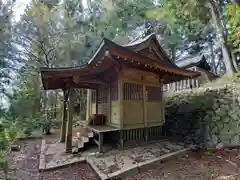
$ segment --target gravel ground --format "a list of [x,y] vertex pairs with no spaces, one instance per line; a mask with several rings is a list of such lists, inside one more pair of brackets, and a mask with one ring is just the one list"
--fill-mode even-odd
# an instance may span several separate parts
[[77,165],[72,165],[66,168],[63,168],[49,172],[44,172],[40,174],[39,180],[96,180],[98,179],[96,175],[92,170],[87,164],[75,164]]
[[[240,150],[223,150],[225,151],[220,151],[213,155],[207,155],[202,152],[192,152],[183,157],[179,158],[175,158],[168,161],[156,167],[152,167],[152,170],[138,174],[139,175],[127,178],[125,180],[240,180]],[[9,162],[11,165],[12,170],[11,175],[12,179],[17,180],[96,180],[98,179],[95,173],[87,164],[77,164],[73,165],[63,168],[51,171],[44,172],[39,174],[38,169],[40,146],[41,140],[39,139],[20,141],[19,144],[21,146],[21,150],[18,152],[12,152],[9,158]],[[3,175],[0,171],[0,180],[2,180]]]
[[[12,179],[15,180],[96,180],[98,179],[96,175],[92,169],[86,164],[78,164],[56,170],[45,172],[39,173],[38,170],[39,159],[40,149],[41,140],[39,139],[34,139],[30,140],[21,141],[17,144],[19,144],[21,148],[21,150],[17,152],[12,152],[9,157],[9,163],[11,164],[11,168],[12,170],[10,174]],[[1,171],[0,172],[0,180],[3,180],[3,175]]]

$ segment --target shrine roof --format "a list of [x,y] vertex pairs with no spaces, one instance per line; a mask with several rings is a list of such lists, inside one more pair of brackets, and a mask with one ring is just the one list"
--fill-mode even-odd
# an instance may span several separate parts
[[207,61],[206,62],[206,57],[202,54],[199,53],[197,54],[183,58],[177,61],[176,60],[176,65],[181,68],[185,68],[198,67],[210,72],[211,68]]
[[93,80],[94,78],[99,80],[99,81],[91,81],[86,82],[81,81],[81,83],[75,83],[76,88],[78,87],[91,88],[95,88],[100,81],[100,73],[101,75],[105,72],[111,71],[115,69],[117,72],[123,64],[129,66],[158,74],[160,77],[164,78],[164,73],[172,76],[174,80],[169,80],[165,78],[165,83],[172,81],[181,79],[185,79],[191,77],[196,77],[200,75],[199,73],[183,69],[178,67],[173,63],[169,63],[169,60],[166,54],[163,53],[161,57],[167,58],[167,61],[163,60],[156,60],[138,53],[138,51],[149,45],[147,42],[155,38],[152,34],[151,36],[140,42],[123,46],[119,45],[108,39],[104,38],[90,60],[85,64],[80,66],[68,67],[62,67],[48,68],[44,67],[40,68],[42,79],[43,85],[45,89],[55,89],[64,88],[68,84],[74,84],[74,76],[88,77]]

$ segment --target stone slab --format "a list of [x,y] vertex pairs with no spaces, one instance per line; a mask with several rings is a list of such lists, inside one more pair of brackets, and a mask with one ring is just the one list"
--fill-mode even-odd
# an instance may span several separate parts
[[39,166],[39,171],[43,171],[46,167],[45,158],[46,142],[43,138],[41,145],[40,155]]
[[99,169],[93,161],[93,160],[87,157],[86,160],[87,162],[91,167],[97,174],[101,180],[106,180],[110,178],[105,174],[99,170]]
[[190,149],[191,148],[188,148],[174,152],[162,155],[162,156],[152,159],[148,160],[144,162],[138,163],[139,172],[143,172],[153,168],[154,166],[158,166],[159,165],[163,162],[169,159],[177,156],[181,156],[188,152]]
[[139,172],[138,165],[133,165],[129,167],[127,167],[125,168],[115,172],[108,175],[109,179],[121,179],[125,178],[129,176],[134,176],[138,174]]
[[[175,156],[180,155],[186,152],[189,148],[187,149],[182,146],[170,141],[160,140],[158,142],[146,144],[142,146],[136,146],[133,148],[127,148],[123,150],[115,148],[111,149],[105,153],[101,155],[96,154],[95,149],[88,150],[87,152],[83,152],[80,154],[72,155],[74,154],[68,154],[64,152],[63,143],[55,143],[47,144],[44,140],[41,149],[41,156],[40,161],[39,170],[43,171],[47,171],[56,169],[61,167],[65,167],[77,163],[88,163],[90,166],[102,180],[113,179],[120,179],[136,175],[140,172],[153,168],[153,166],[159,165],[161,162]],[[177,150],[181,148],[183,150]]]
[[[128,167],[124,167],[124,168],[113,173],[111,173],[107,175],[103,174],[98,168],[96,168],[96,165],[93,165],[94,167],[95,166],[94,170],[99,174],[99,173],[102,175],[98,176],[102,179],[106,180],[107,176],[109,180],[110,179],[121,179],[125,178],[129,176],[133,176],[138,174],[138,173],[146,171],[152,168],[169,159],[177,156],[181,156],[186,153],[190,150],[190,148],[186,148],[186,149],[181,150],[163,155],[159,157],[145,161],[145,162],[138,163],[134,165],[129,165]],[[93,164],[90,164],[91,166]]]
[[59,164],[53,163],[48,163],[45,168],[46,169],[41,170],[44,171],[49,171],[64,167],[72,165],[78,163],[85,163],[86,161],[87,160],[83,157],[82,157],[77,160],[67,161],[63,163]]

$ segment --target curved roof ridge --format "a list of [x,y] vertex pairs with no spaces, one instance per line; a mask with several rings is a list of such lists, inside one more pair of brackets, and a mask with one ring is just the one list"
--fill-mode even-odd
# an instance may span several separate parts
[[139,38],[138,40],[138,38],[128,43],[129,44],[121,45],[124,47],[128,47],[138,45],[142,43],[147,41],[152,40],[153,37],[156,36],[155,33],[152,33],[148,35],[143,38]]

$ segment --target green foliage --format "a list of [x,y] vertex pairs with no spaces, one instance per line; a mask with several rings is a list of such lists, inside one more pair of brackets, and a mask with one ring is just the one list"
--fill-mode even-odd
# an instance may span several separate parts
[[17,137],[19,133],[19,127],[17,127],[15,123],[11,123],[11,122],[5,119],[0,119],[0,170],[4,170],[3,171],[5,175],[5,179],[7,179],[9,168],[8,162],[7,159],[7,153],[13,143],[15,143]]
[[227,7],[227,14],[229,29],[230,34],[229,36],[229,40],[232,44],[234,48],[237,52],[240,52],[240,6],[235,4],[229,4]]
[[[200,52],[201,48],[200,44],[207,40],[207,36],[212,31],[209,23],[211,18],[209,10],[205,5],[205,2],[201,1],[195,1],[189,0],[179,3],[179,0],[165,0],[159,2],[162,6],[153,10],[148,10],[146,14],[148,18],[152,19],[156,19],[162,22],[166,27],[163,34],[164,38],[164,42],[166,43],[168,47],[175,45],[177,49],[183,49],[187,50],[186,45],[192,43],[190,53],[191,51]],[[197,45],[199,47],[194,47]]]
[[239,82],[240,80],[240,73],[235,73],[235,74],[227,76],[224,76],[220,79],[217,81],[222,81],[226,83]]
[[10,72],[12,72],[12,62],[14,58],[11,59],[11,55],[13,48],[12,44],[11,43],[12,34],[11,28],[12,24],[11,20],[12,14],[12,8],[14,4],[13,1],[9,0],[10,1],[1,2],[0,5],[1,12],[0,15],[0,39],[1,43],[0,48],[0,98],[7,93],[7,85],[9,85],[11,79]]
[[5,177],[6,180],[8,179],[8,175],[9,169],[8,161],[6,159],[6,152],[5,151],[1,151],[0,149],[0,169],[2,169],[4,173]]

